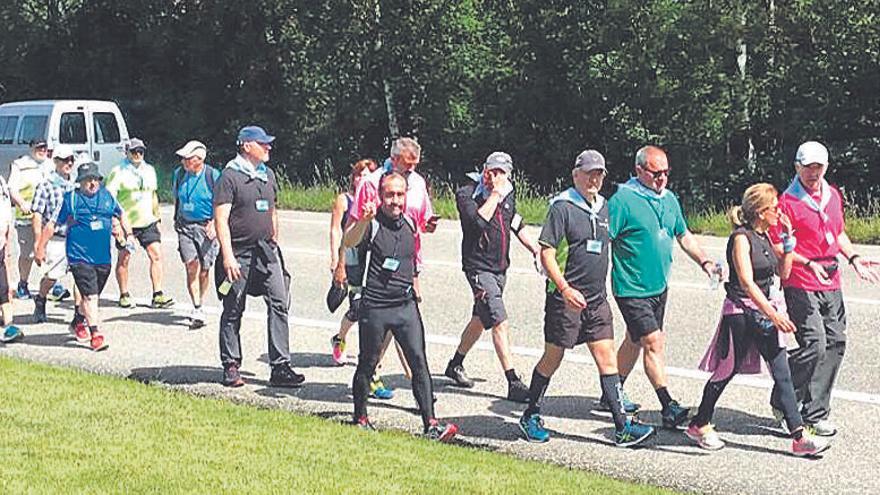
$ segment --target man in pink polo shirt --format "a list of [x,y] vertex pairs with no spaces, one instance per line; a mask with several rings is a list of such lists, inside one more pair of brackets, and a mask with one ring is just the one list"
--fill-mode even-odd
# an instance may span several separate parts
[[[783,282],[785,298],[790,317],[797,327],[795,335],[799,347],[789,352],[789,361],[793,382],[805,424],[819,436],[833,436],[838,428],[829,420],[831,392],[846,348],[846,316],[842,293],[838,255],[842,254],[861,278],[876,283],[880,278],[878,262],[859,256],[845,231],[843,204],[840,192],[824,179],[829,163],[828,150],[821,143],[810,141],[802,144],[796,152],[795,163],[796,176],[779,198],[779,207],[791,220],[797,240],[791,276]],[[774,388],[771,399],[776,416],[782,418],[778,398],[778,391]],[[782,245],[777,232],[773,232],[778,253],[782,251]]]

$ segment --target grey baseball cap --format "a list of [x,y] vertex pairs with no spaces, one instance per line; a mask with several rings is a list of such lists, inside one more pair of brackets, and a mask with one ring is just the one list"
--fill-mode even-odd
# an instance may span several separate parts
[[136,138],[131,138],[128,143],[127,148],[127,150],[132,150],[140,148],[145,150],[146,148],[145,144],[142,139]]
[[511,156],[503,152],[497,151],[490,154],[483,165],[483,171],[489,170],[498,169],[502,169],[505,173],[510,174],[513,168],[513,164]]
[[587,172],[598,169],[607,171],[603,155],[595,150],[589,149],[580,153],[576,159],[574,168]]

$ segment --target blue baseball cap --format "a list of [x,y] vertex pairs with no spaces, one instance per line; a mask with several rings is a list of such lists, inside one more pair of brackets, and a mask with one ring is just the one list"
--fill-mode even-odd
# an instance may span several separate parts
[[267,134],[263,128],[258,126],[246,126],[241,128],[237,137],[237,142],[240,144],[246,142],[253,141],[264,144],[270,143],[274,141],[275,137]]

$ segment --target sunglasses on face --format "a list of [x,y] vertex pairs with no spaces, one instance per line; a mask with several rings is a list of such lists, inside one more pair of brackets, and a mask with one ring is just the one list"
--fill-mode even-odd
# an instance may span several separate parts
[[657,171],[646,169],[648,168],[642,168],[642,170],[646,172],[652,176],[655,180],[661,177],[662,176],[668,176],[670,172],[670,169],[668,168],[661,170],[655,170]]
[[145,149],[141,148],[131,149],[130,152],[132,154],[138,154],[142,155],[145,153]]
[[64,163],[72,163],[74,162],[74,158],[72,157],[68,157],[64,158],[54,158],[57,160]]

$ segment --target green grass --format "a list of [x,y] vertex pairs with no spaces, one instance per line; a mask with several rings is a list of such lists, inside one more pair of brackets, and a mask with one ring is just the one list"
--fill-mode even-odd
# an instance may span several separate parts
[[612,480],[590,473],[542,463],[525,461],[475,448],[436,444],[399,432],[368,433],[338,423],[277,410],[259,409],[219,400],[200,398],[124,379],[0,358],[0,489],[0,493],[374,493],[379,494],[446,493],[582,493],[627,494],[670,493],[660,489]]

